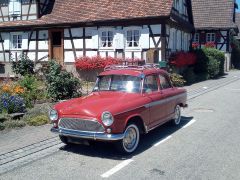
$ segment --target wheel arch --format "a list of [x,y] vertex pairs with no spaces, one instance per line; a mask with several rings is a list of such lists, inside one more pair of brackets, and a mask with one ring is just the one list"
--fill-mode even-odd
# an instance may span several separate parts
[[141,134],[143,133],[147,133],[147,130],[144,122],[142,117],[139,115],[136,115],[129,117],[126,122],[125,127],[128,127],[126,126],[132,123],[136,124],[139,128],[139,130]]

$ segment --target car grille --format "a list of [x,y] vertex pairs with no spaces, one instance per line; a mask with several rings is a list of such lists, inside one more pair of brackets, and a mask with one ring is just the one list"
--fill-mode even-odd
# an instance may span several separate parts
[[103,126],[98,122],[94,120],[86,120],[75,118],[61,118],[59,122],[59,127],[62,128],[73,130],[83,131],[96,132],[103,132],[105,131]]

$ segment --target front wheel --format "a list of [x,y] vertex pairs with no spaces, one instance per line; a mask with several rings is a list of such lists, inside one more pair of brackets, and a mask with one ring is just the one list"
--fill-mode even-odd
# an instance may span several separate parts
[[175,113],[174,118],[172,121],[172,124],[176,126],[180,124],[181,120],[181,108],[178,104],[175,108],[174,115]]
[[129,124],[126,128],[124,132],[124,138],[116,143],[116,146],[119,151],[123,153],[129,154],[133,152],[137,149],[139,143],[140,135],[139,129],[137,125],[133,124]]

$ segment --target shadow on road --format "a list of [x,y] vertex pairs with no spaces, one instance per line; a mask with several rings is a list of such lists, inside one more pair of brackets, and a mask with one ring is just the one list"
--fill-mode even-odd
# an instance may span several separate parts
[[123,155],[118,152],[115,148],[113,143],[99,142],[94,142],[90,145],[89,146],[85,145],[78,145],[74,144],[70,145],[66,145],[60,148],[60,150],[72,153],[84,155],[94,157],[98,157],[108,159],[125,160],[142,153],[150,148],[156,143],[160,141],[168,136],[173,134],[193,119],[193,117],[186,117],[182,116],[181,124],[178,127],[174,126],[169,122],[153,130],[147,134],[141,136],[139,146],[138,148],[133,154],[129,155]]

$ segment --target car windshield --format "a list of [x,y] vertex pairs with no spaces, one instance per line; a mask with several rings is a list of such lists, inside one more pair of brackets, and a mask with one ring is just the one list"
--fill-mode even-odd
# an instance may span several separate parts
[[94,91],[121,91],[133,93],[140,93],[141,89],[141,78],[139,77],[127,75],[108,75],[104,76],[99,76],[96,84],[94,88]]

